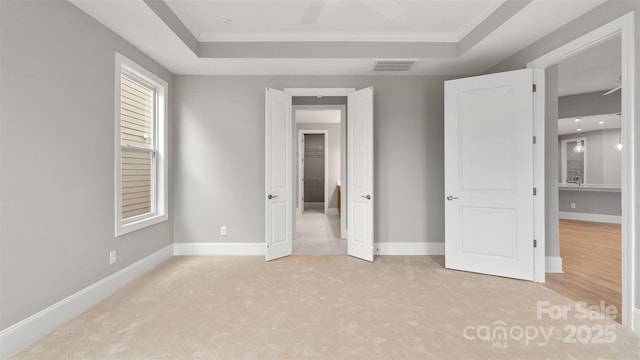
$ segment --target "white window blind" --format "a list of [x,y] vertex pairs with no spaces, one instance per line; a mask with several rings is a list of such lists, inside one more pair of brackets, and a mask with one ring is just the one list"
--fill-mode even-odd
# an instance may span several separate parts
[[155,128],[156,91],[142,82],[127,74],[121,74],[121,94],[120,98],[121,110],[120,136],[121,142],[121,215],[123,220],[155,212],[154,200],[155,196],[155,174],[157,155]]

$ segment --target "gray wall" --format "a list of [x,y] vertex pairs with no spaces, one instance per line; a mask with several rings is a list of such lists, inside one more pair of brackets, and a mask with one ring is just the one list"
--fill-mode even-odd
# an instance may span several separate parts
[[[612,215],[621,216],[621,195],[620,191],[602,191],[580,190],[573,190],[561,189],[559,192],[559,211],[564,212],[584,213],[591,214]],[[577,206],[572,210],[571,205],[573,203]]]
[[[557,30],[488,70],[488,73],[524,68],[528,62],[548,52],[629,12],[634,11],[635,34],[634,34],[636,54],[634,83],[636,89],[640,90],[640,62],[637,57],[640,46],[640,1],[634,0],[612,0],[607,2]],[[636,308],[640,308],[640,276],[636,276],[636,295]],[[640,205],[635,208],[636,233],[640,232]],[[635,185],[636,204],[640,204],[640,185],[637,181]],[[635,157],[636,178],[640,178],[640,157]],[[637,115],[640,110],[640,97],[636,96],[633,106]],[[635,142],[640,143],[640,126],[636,126],[634,136]],[[640,247],[636,240],[636,265],[640,263]],[[547,163],[547,171],[552,171],[548,167],[556,167],[556,162],[551,164]],[[550,140],[555,144],[555,138]],[[547,241],[547,246],[551,245]]]
[[558,118],[567,118],[585,116],[618,113],[621,109],[621,103],[620,90],[607,96],[603,96],[604,91],[597,92],[574,95],[560,97],[558,101]]
[[[0,278],[2,290],[0,300],[1,315],[0,327],[4,329],[172,243],[172,222],[168,221],[118,238],[114,238],[114,51],[119,51],[171,83],[171,74],[69,2],[0,1],[1,80],[1,193],[0,238],[1,253]],[[108,265],[109,250],[118,249],[118,263]]]
[[[375,240],[381,242],[444,242],[443,115],[443,77],[387,77],[241,76],[174,76],[175,109],[174,148],[175,164],[174,171],[174,242],[264,242],[264,109],[265,87],[279,88],[292,87],[350,87],[355,88],[374,87],[374,173],[376,204],[375,215]],[[228,237],[218,236],[219,225],[228,225]]]
[[[296,129],[296,140],[297,138],[297,130],[327,130],[329,138],[329,156],[324,160],[328,162],[329,171],[328,178],[328,194],[329,208],[337,208],[337,183],[340,179],[341,169],[341,150],[340,146],[341,142],[341,125],[338,123],[331,123],[329,124],[297,124]],[[297,160],[294,165],[294,173],[297,174]],[[297,180],[295,186],[297,192]]]
[[325,162],[329,159],[325,159],[324,153],[325,149],[325,134],[306,134],[304,142],[304,167],[304,202],[324,202],[325,176]]
[[[577,138],[586,138],[586,144],[585,151],[587,163],[586,179],[586,183],[591,184],[621,185],[621,151],[617,150],[616,146],[620,133],[620,129],[606,129],[602,130],[563,135],[558,137],[558,155],[559,163],[561,163],[561,150],[560,148],[562,140]],[[561,182],[561,174],[558,174],[558,181]],[[568,156],[572,154],[568,151]]]

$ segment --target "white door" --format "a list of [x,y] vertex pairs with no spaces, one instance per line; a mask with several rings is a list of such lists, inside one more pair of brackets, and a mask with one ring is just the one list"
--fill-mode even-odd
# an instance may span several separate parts
[[293,163],[291,146],[293,137],[292,122],[292,95],[275,89],[266,88],[265,141],[265,167],[266,177],[265,202],[266,222],[265,226],[266,232],[266,261],[290,255],[292,254],[292,234],[293,230],[292,215],[292,167]]
[[373,225],[374,205],[373,182],[373,88],[370,87],[348,94],[347,139],[347,157],[348,217],[348,254],[369,261],[373,261],[374,255],[374,240]]
[[445,268],[530,280],[534,279],[533,196],[533,69],[515,71],[455,80],[445,82]]

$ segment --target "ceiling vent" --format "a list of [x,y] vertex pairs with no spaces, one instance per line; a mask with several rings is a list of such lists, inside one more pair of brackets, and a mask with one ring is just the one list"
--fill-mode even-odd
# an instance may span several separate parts
[[408,72],[417,61],[418,60],[377,60],[374,65],[372,72]]

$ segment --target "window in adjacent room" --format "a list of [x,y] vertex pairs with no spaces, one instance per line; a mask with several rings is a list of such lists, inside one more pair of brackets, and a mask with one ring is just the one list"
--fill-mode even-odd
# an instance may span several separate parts
[[116,153],[115,176],[116,188],[115,194],[116,236],[121,235],[167,220],[167,199],[166,142],[167,82],[118,53],[116,53],[116,120]]

